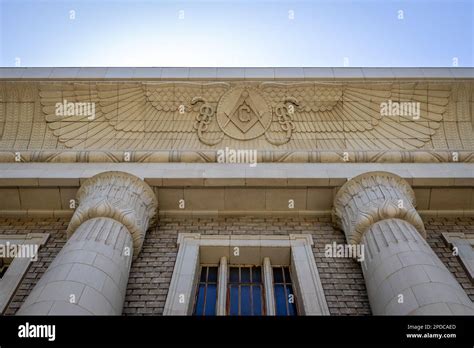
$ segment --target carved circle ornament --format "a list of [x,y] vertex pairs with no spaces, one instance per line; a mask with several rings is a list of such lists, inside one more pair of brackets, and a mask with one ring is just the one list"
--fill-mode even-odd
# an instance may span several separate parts
[[220,100],[217,109],[217,122],[222,131],[230,137],[239,140],[247,140],[256,138],[264,134],[271,124],[272,118],[272,110],[270,106],[260,93],[254,89],[245,87],[236,87],[225,93]]

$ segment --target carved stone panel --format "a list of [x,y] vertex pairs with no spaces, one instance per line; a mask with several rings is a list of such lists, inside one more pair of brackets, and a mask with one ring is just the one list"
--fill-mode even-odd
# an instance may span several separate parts
[[242,87],[238,87],[230,90],[223,95],[219,102],[217,112],[217,121],[222,131],[231,138],[242,140],[246,140],[253,139],[264,134],[270,125],[272,120],[272,113],[271,108],[267,102],[258,91]]
[[0,162],[15,161],[15,153],[21,152],[21,161],[56,161],[65,162],[96,161],[117,162],[124,161],[124,152],[130,152],[131,161],[153,162],[164,161],[191,161],[214,162],[216,151],[228,147],[236,149],[255,149],[272,155],[262,157],[262,161],[307,162],[342,162],[346,151],[351,162],[473,162],[474,140],[472,102],[472,81],[453,82],[432,80],[406,81],[369,80],[365,81],[284,81],[278,82],[260,81],[197,82],[105,81],[92,81],[4,82],[0,84]]

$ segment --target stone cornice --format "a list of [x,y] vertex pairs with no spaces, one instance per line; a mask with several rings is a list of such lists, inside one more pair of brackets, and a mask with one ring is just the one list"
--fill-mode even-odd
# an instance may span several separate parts
[[92,176],[105,171],[124,171],[142,178],[151,186],[163,187],[184,186],[202,187],[231,186],[240,186],[253,187],[257,186],[318,187],[338,187],[344,184],[347,180],[365,172],[376,171],[388,171],[396,174],[403,178],[411,185],[417,188],[430,187],[474,187],[474,165],[470,163],[378,163],[374,164],[362,163],[263,163],[251,168],[248,164],[188,163],[79,163],[72,165],[65,163],[16,163],[12,164],[0,163],[0,187],[49,187],[53,186],[72,187],[77,187]]
[[176,79],[189,80],[212,79],[220,80],[239,79],[245,80],[264,79],[269,80],[292,79],[324,79],[328,80],[335,79],[371,79],[375,78],[398,79],[467,79],[474,78],[474,68],[379,68],[343,67],[264,67],[260,68],[252,67],[198,67],[194,68],[182,67],[67,67],[11,68],[0,68],[0,80],[32,80],[36,79],[61,80],[67,79],[90,80],[121,80],[125,79],[134,80],[171,80]]

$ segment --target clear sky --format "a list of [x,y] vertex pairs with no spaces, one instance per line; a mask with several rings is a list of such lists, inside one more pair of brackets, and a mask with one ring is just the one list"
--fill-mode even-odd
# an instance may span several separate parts
[[474,66],[474,0],[406,0],[402,1],[382,0],[318,0],[308,1],[252,0],[226,1],[222,0],[164,1],[101,0],[61,1],[0,0],[0,66],[190,66],[359,66],[369,67],[378,66],[430,66],[450,67],[457,63],[459,67]]

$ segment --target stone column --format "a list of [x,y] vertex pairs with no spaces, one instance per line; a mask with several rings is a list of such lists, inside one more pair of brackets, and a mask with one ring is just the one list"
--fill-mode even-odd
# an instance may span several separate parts
[[132,258],[137,256],[142,246],[146,232],[156,213],[157,201],[153,191],[145,182],[130,174],[122,172],[104,172],[89,179],[82,185],[77,194],[79,205],[74,213],[67,230],[69,239],[32,291],[18,312],[19,315],[120,315],[122,311]]
[[355,177],[343,185],[337,194],[334,201],[333,220],[344,231],[348,244],[362,244],[364,248],[364,259],[361,263],[372,311],[376,315],[426,315],[435,314],[439,315],[468,314],[474,315],[474,305],[452,274],[444,265],[424,239],[426,234],[423,222],[416,210],[414,192],[408,183],[397,175],[385,172],[370,172]]

